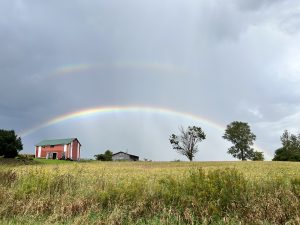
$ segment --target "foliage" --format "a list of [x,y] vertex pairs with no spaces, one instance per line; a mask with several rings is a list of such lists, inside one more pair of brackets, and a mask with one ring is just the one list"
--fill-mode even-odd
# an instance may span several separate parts
[[207,138],[206,137],[205,133],[202,131],[201,127],[197,127],[195,126],[191,127],[189,126],[185,131],[182,126],[179,130],[181,134],[178,136],[174,134],[170,136],[169,140],[173,148],[174,149],[179,153],[185,156],[191,161],[192,161],[195,155],[198,151],[198,142],[200,142]]
[[282,147],[276,150],[275,153],[275,157],[274,155],[273,161],[300,161],[300,134],[296,135],[292,134],[290,134],[286,129],[281,137],[281,139]]
[[35,158],[35,154],[18,154],[18,157],[21,159],[29,159],[30,160]]
[[23,144],[22,146],[21,138],[16,135],[14,131],[15,130],[4,130],[0,129],[0,156],[2,156],[5,158],[13,158],[17,156],[19,152],[23,149]]
[[228,153],[233,155],[233,157],[237,158],[242,160],[253,159],[254,155],[254,150],[250,147],[255,143],[253,143],[256,139],[256,137],[251,131],[250,127],[246,122],[235,121],[228,125],[223,136],[223,138],[233,143],[233,146],[228,149]]
[[263,152],[254,151],[254,155],[252,159],[254,161],[264,161],[264,156]]
[[[34,160],[33,161],[39,164],[49,164],[53,165],[68,164],[73,164],[76,162],[72,160],[50,160],[42,158],[34,158]],[[82,162],[82,160],[79,161]]]
[[34,159],[18,158],[20,157],[10,158],[6,158],[0,157],[0,165],[3,165],[11,167],[22,166],[26,165],[30,165],[39,164],[39,162],[38,162]]
[[113,152],[109,150],[106,150],[104,154],[100,154],[96,155],[93,156],[97,159],[95,160],[106,161],[112,161],[112,158]]

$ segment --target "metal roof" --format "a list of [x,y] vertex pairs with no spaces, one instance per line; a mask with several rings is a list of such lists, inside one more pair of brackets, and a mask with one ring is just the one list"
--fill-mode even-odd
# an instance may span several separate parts
[[69,144],[74,140],[77,138],[68,138],[66,139],[58,139],[48,140],[44,140],[40,142],[37,144],[35,145],[38,146],[42,146],[57,145],[62,145]]
[[120,151],[121,152],[114,153],[113,156],[121,153],[125,154],[130,156],[139,158],[139,156],[133,155],[126,152]]

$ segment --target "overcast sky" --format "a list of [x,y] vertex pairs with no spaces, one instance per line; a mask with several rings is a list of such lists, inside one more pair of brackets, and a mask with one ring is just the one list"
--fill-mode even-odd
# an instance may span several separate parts
[[116,151],[124,151],[154,160],[164,160],[185,159],[173,151],[168,141],[169,135],[178,132],[178,127],[192,125],[201,126],[207,134],[207,139],[200,144],[196,160],[234,160],[226,152],[230,144],[221,138],[224,131],[202,120],[192,120],[188,117],[141,111],[101,114],[76,118],[39,129],[30,134],[22,135],[25,131],[65,114],[96,107],[123,106],[142,106],[163,108],[208,119],[217,124],[225,126],[235,120],[248,122],[257,137],[256,144],[266,155],[269,160],[280,145],[280,136],[285,129],[300,134],[300,2],[296,0],[185,0],[111,0],[107,1],[95,0],[53,0],[49,1],[27,0],[1,0],[0,5],[0,129],[14,129],[22,138],[24,145],[23,152],[34,153],[34,145],[43,139],[77,137],[82,145],[82,157],[89,158],[108,149]]

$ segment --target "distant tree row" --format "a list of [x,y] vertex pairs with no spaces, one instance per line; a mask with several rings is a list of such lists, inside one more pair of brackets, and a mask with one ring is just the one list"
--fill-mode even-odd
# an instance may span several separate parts
[[[257,152],[251,147],[256,139],[256,137],[251,131],[250,127],[246,122],[235,121],[228,125],[223,136],[224,139],[230,141],[233,145],[228,149],[228,153],[234,157],[242,160],[246,160],[263,161],[264,157],[263,152]],[[192,127],[189,126],[185,131],[182,126],[180,129],[180,135],[172,134],[169,139],[172,146],[178,153],[183,155],[187,157],[191,162],[198,151],[198,143],[206,139],[206,135],[203,130],[199,127],[194,126]]]
[[[252,147],[257,137],[252,132],[248,123],[237,121],[235,121],[227,125],[223,138],[229,141],[233,144],[228,150],[228,153],[238,159],[243,160],[264,161],[264,156],[263,152],[254,151]],[[201,127],[189,126],[186,130],[182,127],[179,128],[180,134],[178,135],[172,134],[169,139],[172,146],[177,152],[187,157],[191,162],[198,151],[198,143],[199,143],[206,139],[206,135]],[[281,137],[282,148],[276,149],[273,161],[300,161],[300,135],[291,134],[286,129]],[[23,148],[21,138],[16,135],[14,130],[6,130],[0,129],[0,157],[9,158],[15,158]],[[104,154],[98,154],[93,156],[97,159],[95,160],[108,161],[112,161],[113,152],[107,149]]]
[[273,161],[300,161],[300,134],[296,135],[289,133],[286,129],[281,137],[281,139],[282,147],[278,149],[275,151],[275,155],[273,159]]

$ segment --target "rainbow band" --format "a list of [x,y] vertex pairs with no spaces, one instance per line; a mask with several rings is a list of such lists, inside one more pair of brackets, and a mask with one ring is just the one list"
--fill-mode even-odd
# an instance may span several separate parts
[[139,113],[158,114],[162,115],[167,116],[179,117],[191,120],[200,122],[201,123],[206,124],[219,130],[222,131],[224,130],[224,126],[220,124],[213,122],[206,118],[197,116],[193,114],[180,112],[169,109],[158,107],[133,106],[132,106],[110,106],[106,107],[101,107],[86,109],[58,116],[35,127],[25,131],[21,132],[20,136],[27,136],[35,132],[40,129],[72,119],[84,117],[92,115],[102,114],[121,113]]
[[[48,127],[68,120],[80,118],[88,116],[95,115],[100,114],[98,115],[117,113],[140,113],[157,114],[167,116],[179,117],[199,122],[200,123],[205,124],[214,128],[222,132],[226,131],[225,130],[225,126],[212,121],[204,117],[202,117],[189,113],[185,113],[165,108],[157,107],[133,106],[110,106],[106,107],[101,107],[86,109],[58,116],[37,126],[30,129],[24,131],[20,133],[20,136],[27,136],[39,130],[40,129]],[[258,149],[262,150],[263,149],[257,146],[253,146],[257,151]]]
[[58,76],[77,73],[78,72],[84,72],[93,69],[97,70],[101,70],[106,68],[125,69],[140,69],[150,71],[148,70],[159,71],[169,73],[173,75],[176,74],[181,75],[186,74],[190,74],[190,71],[188,71],[182,68],[180,68],[172,64],[168,64],[149,62],[132,62],[128,61],[128,62],[103,63],[98,63],[92,64],[90,63],[72,64],[59,67],[52,72],[49,76]]

